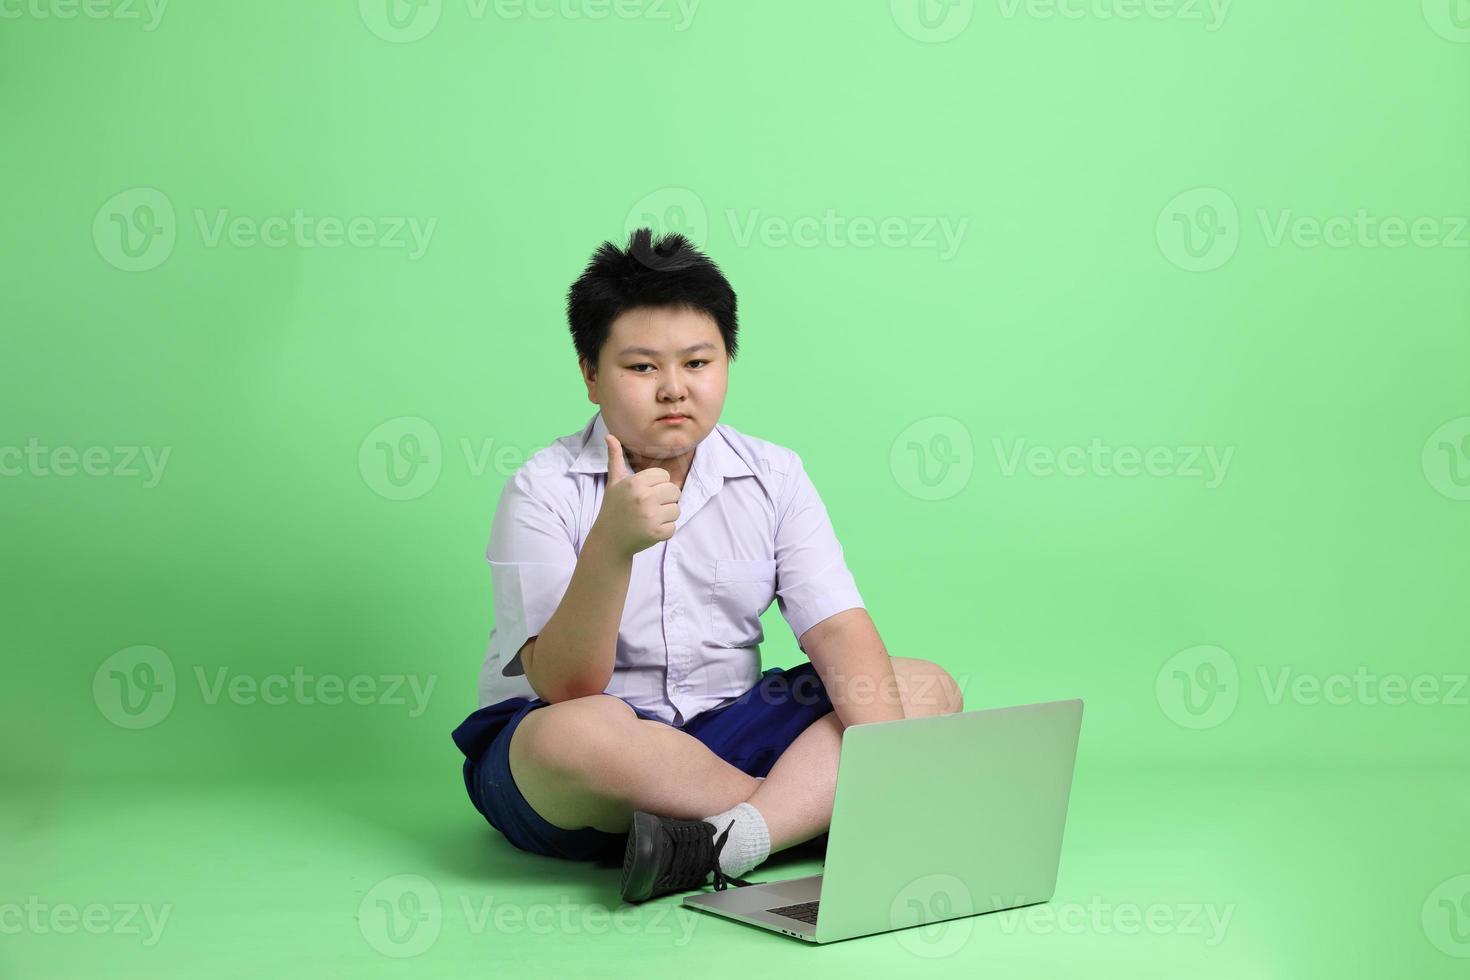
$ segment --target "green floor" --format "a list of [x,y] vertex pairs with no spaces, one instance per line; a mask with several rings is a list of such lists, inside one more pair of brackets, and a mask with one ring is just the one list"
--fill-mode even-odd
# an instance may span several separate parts
[[[454,774],[424,782],[127,785],[106,781],[8,790],[0,809],[0,835],[7,843],[0,903],[0,977],[511,976],[496,969],[561,970],[575,976],[748,976],[755,967],[818,970],[821,975],[900,975],[917,970],[994,977],[1262,978],[1465,978],[1470,972],[1470,879],[1470,795],[1465,771],[1220,770],[1170,769],[1125,773],[1081,765],[1075,782],[1057,895],[1048,905],[817,947],[683,909],[675,897],[623,908],[617,901],[617,870],[532,856],[513,850],[470,809]],[[818,870],[820,855],[775,856],[761,872],[794,876]]]

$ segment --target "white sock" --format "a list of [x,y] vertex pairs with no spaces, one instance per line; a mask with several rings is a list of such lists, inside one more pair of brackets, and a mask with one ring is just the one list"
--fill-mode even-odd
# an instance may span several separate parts
[[[715,839],[729,827],[729,833],[719,855],[720,869],[728,877],[742,877],[767,859],[770,854],[770,840],[768,827],[761,812],[748,802],[743,802],[723,813],[703,819],[715,827]],[[706,881],[713,878],[712,873]]]

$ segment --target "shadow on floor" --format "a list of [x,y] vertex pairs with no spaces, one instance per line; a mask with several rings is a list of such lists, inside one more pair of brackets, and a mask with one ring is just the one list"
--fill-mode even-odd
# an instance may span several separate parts
[[[368,789],[373,801],[365,799],[363,784],[336,789],[329,785],[314,786],[308,796],[313,802],[387,839],[384,845],[395,853],[413,855],[415,867],[405,868],[435,879],[450,877],[486,884],[554,889],[578,901],[616,903],[623,855],[620,846],[599,861],[573,861],[521,851],[509,842],[474,809],[459,785],[386,789],[380,794]],[[778,880],[818,872],[829,836],[825,833],[775,854],[746,877],[752,881]]]

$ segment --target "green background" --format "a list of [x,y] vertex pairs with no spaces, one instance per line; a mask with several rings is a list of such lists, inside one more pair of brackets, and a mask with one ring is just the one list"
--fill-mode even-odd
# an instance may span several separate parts
[[[0,976],[456,975],[500,967],[742,976],[756,960],[820,971],[931,969],[1022,976],[1461,976],[1470,952],[1470,716],[1464,598],[1470,581],[1470,230],[1470,4],[1165,3],[735,3],[590,5],[385,0],[321,3],[170,3],[161,11],[32,0],[0,8],[3,392],[0,415],[0,632]],[[969,709],[1078,696],[1088,703],[1056,899],[1071,928],[1013,912],[815,949],[656,901],[628,932],[481,925],[463,905],[617,907],[616,872],[517,853],[469,807],[449,732],[472,707],[493,606],[483,553],[500,485],[528,455],[591,417],[562,313],[565,290],[597,244],[645,221],[694,235],[738,290],[743,328],[723,422],[802,454],[890,653],[938,660],[962,681]],[[6,906],[167,905],[171,917],[153,944],[115,923],[98,934],[19,922]],[[372,704],[210,697],[220,675],[253,683],[297,671],[375,685]],[[1065,453],[1093,444],[1165,452],[1167,474],[1122,476],[1090,462],[1072,475],[1009,460],[1017,446]],[[139,728],[118,697],[139,661],[174,674]],[[441,903],[406,940],[372,916],[411,894]],[[796,643],[774,605],[765,616],[767,665],[799,662]],[[106,447],[110,475],[58,475],[68,450]],[[121,470],[128,446],[170,455],[157,485]],[[250,230],[299,211],[313,230],[262,245]],[[377,443],[403,448],[416,436],[424,468],[389,472]],[[392,676],[430,687],[426,705],[385,703]],[[1230,462],[1214,482],[1185,465],[1196,446]],[[817,858],[778,854],[764,873],[809,873]],[[357,220],[365,244],[332,244],[330,224]],[[1423,238],[1393,247],[1381,234],[1419,221]],[[1128,930],[1118,907],[1173,924]],[[1188,910],[1231,916],[1215,937]],[[395,223],[431,229],[421,255]],[[15,466],[28,445],[64,452]]]

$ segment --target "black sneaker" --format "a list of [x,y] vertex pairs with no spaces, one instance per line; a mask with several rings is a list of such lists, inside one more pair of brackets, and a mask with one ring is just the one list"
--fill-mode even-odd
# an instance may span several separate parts
[[699,888],[713,871],[715,890],[724,890],[730,882],[743,887],[751,883],[743,879],[725,875],[720,868],[719,857],[734,821],[715,838],[713,826],[702,820],[685,820],[658,816],[644,811],[635,811],[628,835],[622,870],[621,893],[624,902],[637,903],[665,894]]

